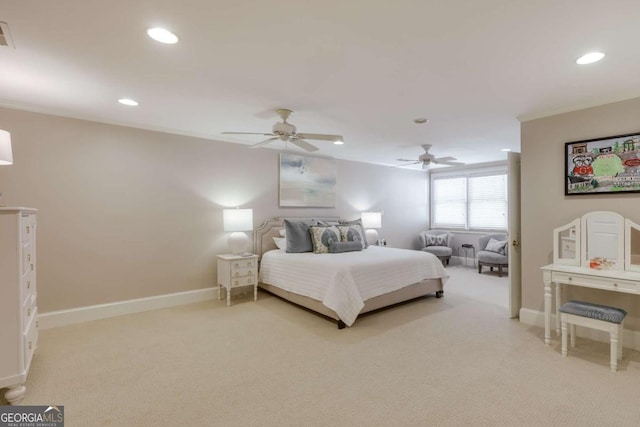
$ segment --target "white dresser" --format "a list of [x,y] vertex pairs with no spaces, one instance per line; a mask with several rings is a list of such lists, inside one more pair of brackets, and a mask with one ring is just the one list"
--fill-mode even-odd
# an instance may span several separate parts
[[23,398],[26,391],[25,383],[37,342],[38,334],[38,319],[36,297],[36,209],[15,207],[0,207],[0,388],[7,388],[5,399],[11,404],[16,404]]

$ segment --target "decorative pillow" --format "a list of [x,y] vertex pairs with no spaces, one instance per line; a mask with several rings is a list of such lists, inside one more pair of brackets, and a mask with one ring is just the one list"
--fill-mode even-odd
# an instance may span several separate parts
[[313,224],[311,220],[297,221],[285,219],[284,221],[286,233],[286,251],[292,253],[313,252],[313,245],[309,231],[309,227]]
[[495,239],[491,238],[487,244],[486,249],[484,250],[498,253],[502,255],[506,254],[505,248],[506,248],[507,241],[499,241]]
[[273,239],[277,247],[282,250],[286,250],[286,239],[282,237],[278,238],[279,237],[273,237]]
[[332,242],[341,242],[339,229],[335,226],[310,226],[309,231],[313,244],[313,252],[318,254],[319,253],[329,253],[329,247]]
[[[340,225],[343,226],[359,226],[365,250],[369,245],[366,238],[366,234],[365,234],[361,219],[356,219],[358,220],[348,221],[340,221]],[[344,236],[342,240],[346,240],[344,238]]]
[[426,246],[447,246],[447,233],[439,235],[425,234]]
[[340,253],[354,251],[363,251],[363,244],[359,241],[342,241],[340,242],[331,242],[329,246],[329,253]]
[[343,242],[359,242],[362,248],[366,248],[366,242],[365,235],[361,226],[357,225],[352,225],[346,226],[341,224],[338,228],[340,232],[341,240]]
[[286,229],[284,228],[279,230],[279,235],[282,237],[286,237]]

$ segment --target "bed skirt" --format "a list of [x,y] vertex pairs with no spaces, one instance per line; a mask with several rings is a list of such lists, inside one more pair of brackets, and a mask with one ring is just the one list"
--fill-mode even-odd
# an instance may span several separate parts
[[[359,315],[406,301],[430,294],[443,291],[443,285],[441,279],[437,278],[435,279],[427,279],[421,282],[407,286],[395,291],[372,298],[366,301]],[[325,306],[322,302],[309,297],[289,292],[275,286],[262,283],[259,283],[259,287],[273,294],[293,303],[307,308],[313,311],[338,321],[340,321],[339,316],[332,310]]]

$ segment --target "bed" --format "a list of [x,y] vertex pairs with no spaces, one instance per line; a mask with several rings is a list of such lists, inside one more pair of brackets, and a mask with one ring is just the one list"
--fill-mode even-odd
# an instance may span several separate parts
[[[321,254],[308,253],[289,253],[276,247],[274,239],[280,237],[285,217],[267,221],[254,231],[254,252],[260,257],[259,278],[259,287],[284,299],[336,320],[340,329],[353,324],[359,315],[433,293],[438,298],[443,297],[443,286],[449,276],[437,257],[427,252],[375,246],[356,252]],[[339,222],[340,218],[317,218],[326,222]],[[299,221],[303,218],[292,218]]]

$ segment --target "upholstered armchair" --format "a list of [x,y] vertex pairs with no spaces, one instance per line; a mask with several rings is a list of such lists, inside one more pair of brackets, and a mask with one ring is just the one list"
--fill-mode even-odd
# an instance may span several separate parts
[[427,252],[431,253],[439,258],[443,265],[448,265],[452,252],[451,243],[453,236],[451,233],[445,231],[435,230],[428,230],[420,233],[419,235],[421,243],[421,250]]
[[504,233],[485,235],[479,238],[479,250],[477,254],[478,272],[482,274],[482,266],[489,266],[492,272],[494,267],[498,267],[498,277],[502,277],[502,269],[508,267],[508,235]]

